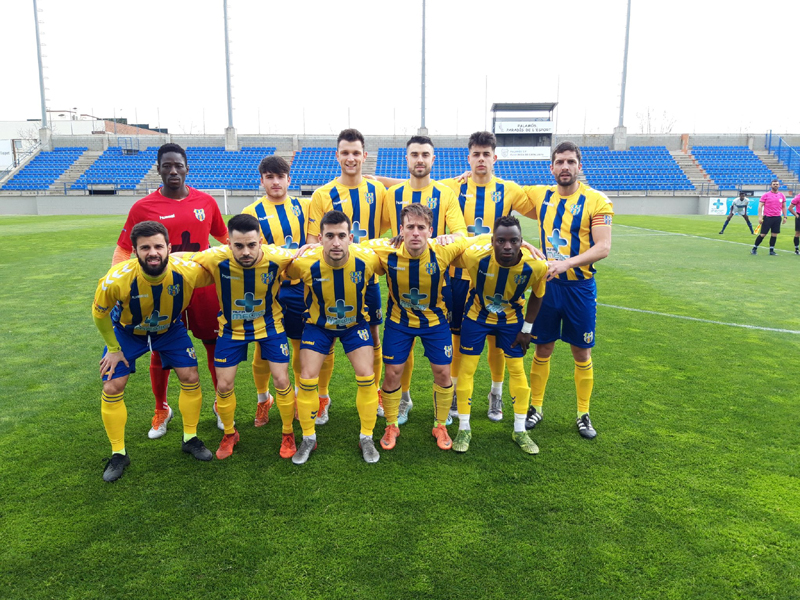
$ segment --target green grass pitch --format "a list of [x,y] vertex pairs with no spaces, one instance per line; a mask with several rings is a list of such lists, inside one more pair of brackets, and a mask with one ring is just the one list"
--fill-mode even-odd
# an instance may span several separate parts
[[[360,458],[353,372],[342,354],[337,357],[330,424],[318,429],[319,449],[302,468],[279,458],[280,426],[276,408],[267,427],[254,429],[255,394],[248,364],[242,364],[237,381],[239,445],[230,460],[199,463],[180,451],[180,416],[163,439],[147,440],[152,404],[145,358],[127,386],[127,447],[133,463],[113,486],[101,481],[103,459],[111,453],[100,417],[100,384],[97,371],[102,342],[91,321],[90,305],[96,283],[108,268],[122,217],[3,217],[0,227],[0,598],[392,598],[570,598],[743,599],[800,597],[800,453],[797,374],[800,363],[800,313],[796,307],[800,258],[792,253],[790,227],[778,238],[779,257],[748,255],[753,238],[739,218],[718,236],[723,217],[617,217],[611,256],[598,265],[599,306],[592,417],[600,435],[590,443],[576,434],[572,359],[566,345],[556,346],[542,422],[533,433],[542,453],[526,457],[511,440],[511,407],[500,424],[485,418],[490,375],[484,362],[476,377],[472,446],[466,455],[438,451],[432,436],[431,375],[419,346],[412,393],[416,403],[394,451],[381,453],[380,463],[368,466]],[[221,439],[211,412],[213,392],[199,343],[204,402],[198,435],[214,450]],[[177,408],[177,381],[172,378],[169,401]],[[525,222],[526,235],[535,237],[535,223]]]

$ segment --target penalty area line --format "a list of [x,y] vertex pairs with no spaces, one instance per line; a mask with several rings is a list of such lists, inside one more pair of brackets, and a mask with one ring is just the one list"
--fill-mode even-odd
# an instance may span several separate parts
[[767,331],[800,335],[800,331],[776,328],[764,327],[745,324],[723,322],[705,319],[659,312],[641,309],[598,303],[598,306],[653,315],[671,318],[687,320],[711,324],[750,329],[754,330]]

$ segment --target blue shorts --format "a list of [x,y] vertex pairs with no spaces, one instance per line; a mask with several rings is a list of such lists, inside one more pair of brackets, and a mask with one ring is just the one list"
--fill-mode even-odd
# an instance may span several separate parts
[[452,361],[452,337],[448,323],[443,323],[423,329],[410,327],[388,320],[384,326],[383,349],[383,361],[387,364],[403,364],[407,361],[416,337],[421,337],[424,348],[424,356],[434,365],[449,365]]
[[574,346],[582,348],[590,348],[594,346],[596,321],[596,283],[593,279],[565,282],[555,279],[547,282],[547,287],[543,301],[532,330],[532,344],[546,344],[560,339]]
[[321,354],[329,354],[337,338],[341,341],[346,354],[363,346],[374,346],[369,324],[361,320],[356,325],[340,331],[328,330],[313,324],[307,323],[304,328],[301,343],[301,349],[312,350]]
[[451,295],[452,299],[450,309],[450,326],[451,332],[455,335],[460,335],[465,311],[465,307],[471,285],[471,281],[461,279],[451,278]]
[[[123,353],[130,366],[126,367],[123,362],[119,362],[111,379],[116,379],[136,372],[135,361],[144,354],[151,351],[158,351],[163,369],[175,368],[196,367],[198,365],[194,348],[182,321],[178,320],[170,325],[166,332],[156,335],[138,335],[130,333],[115,324],[114,332]],[[107,376],[103,375],[102,380],[108,380]],[[103,355],[108,351],[105,347]]]
[[526,354],[519,345],[512,348],[518,334],[521,330],[522,322],[499,325],[491,325],[477,322],[469,318],[465,318],[462,325],[460,349],[462,355],[478,355],[482,353],[487,335],[494,335],[496,339],[496,345],[504,351],[506,358],[520,358]]
[[368,313],[369,323],[370,326],[375,326],[383,323],[381,292],[379,282],[375,282],[367,284],[365,295],[365,300]]
[[227,336],[218,337],[214,353],[214,360],[215,366],[222,368],[237,366],[240,362],[247,360],[248,348],[249,344],[254,343],[260,346],[262,360],[278,363],[289,363],[289,346],[285,332],[270,334],[267,338],[256,340],[234,340]]
[[300,339],[302,335],[304,320],[303,316],[306,311],[304,285],[302,282],[298,284],[292,285],[287,280],[281,284],[278,295],[278,301],[282,307],[283,315],[283,325],[287,337],[293,339]]

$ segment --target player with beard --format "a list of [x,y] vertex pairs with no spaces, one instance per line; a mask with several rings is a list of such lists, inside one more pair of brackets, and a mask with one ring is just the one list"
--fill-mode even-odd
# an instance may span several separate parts
[[293,253],[276,245],[261,245],[261,231],[258,220],[251,215],[239,214],[228,221],[229,245],[216,247],[190,255],[189,259],[202,265],[213,277],[220,307],[219,316],[219,334],[214,357],[217,377],[216,404],[219,416],[223,424],[224,435],[216,454],[219,460],[230,456],[239,439],[234,420],[236,401],[234,385],[238,364],[247,359],[249,343],[257,343],[259,354],[267,363],[275,383],[277,402],[283,425],[280,452],[281,458],[288,458],[294,455],[296,448],[293,430],[295,395],[288,378],[289,350],[281,306],[276,298],[281,274],[292,261]]
[[[177,144],[165,144],[159,148],[157,156],[157,167],[163,183],[162,187],[134,204],[130,211],[117,243],[112,260],[112,266],[129,259],[132,251],[130,233],[136,224],[145,221],[159,221],[167,228],[174,252],[202,251],[209,247],[209,235],[224,244],[227,239],[227,231],[217,203],[211,196],[185,185],[185,180],[189,170],[185,150]],[[213,286],[196,291],[183,317],[185,324],[195,337],[203,342],[206,350],[208,367],[216,388],[216,378],[213,361],[218,308]],[[169,371],[162,369],[157,351],[152,352],[150,370],[151,383],[155,399],[155,411],[148,437],[154,439],[164,435],[173,412],[166,401]]]
[[180,316],[189,304],[195,290],[213,283],[212,278],[200,265],[169,256],[170,248],[168,231],[160,222],[144,221],[133,226],[130,237],[136,257],[115,266],[100,280],[94,297],[93,312],[94,321],[107,346],[100,364],[100,372],[103,382],[101,413],[113,453],[103,472],[103,480],[110,482],[119,479],[130,462],[125,446],[124,432],[127,419],[124,392],[130,373],[135,372],[135,360],[148,351],[159,352],[160,368],[173,368],[180,382],[179,408],[183,419],[184,431],[182,450],[203,461],[212,460],[212,455],[196,434],[202,400],[195,352]]
[[531,403],[525,427],[530,430],[541,421],[543,398],[550,371],[550,358],[558,339],[569,344],[574,358],[574,376],[577,398],[577,429],[582,438],[593,439],[597,434],[588,415],[594,379],[591,352],[595,339],[597,292],[593,264],[609,255],[611,244],[612,204],[604,194],[587,186],[578,180],[581,164],[581,151],[573,142],[562,142],[554,150],[551,157],[551,170],[556,180],[555,186],[524,186],[525,190],[534,207],[526,216],[539,220],[540,246],[549,261],[547,290],[532,332],[536,348],[530,373]]

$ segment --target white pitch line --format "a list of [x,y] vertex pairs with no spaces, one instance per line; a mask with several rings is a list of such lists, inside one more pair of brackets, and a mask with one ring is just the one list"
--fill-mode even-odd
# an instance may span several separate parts
[[765,327],[744,324],[723,322],[705,319],[659,312],[641,309],[611,305],[602,303],[598,303],[599,306],[634,312],[679,319],[688,320],[712,324],[766,331],[785,333],[800,335],[800,331]]
[[[744,243],[727,240],[682,233],[674,232],[666,232],[659,230],[627,225],[615,224],[613,228],[622,227],[651,232],[655,234],[665,235],[670,235],[688,237],[709,241],[740,245],[751,247],[755,244]],[[793,254],[793,250],[774,249],[778,252],[784,252],[789,254]],[[764,247],[760,245],[759,249],[768,250],[768,246]],[[755,235],[753,239],[755,240]]]

